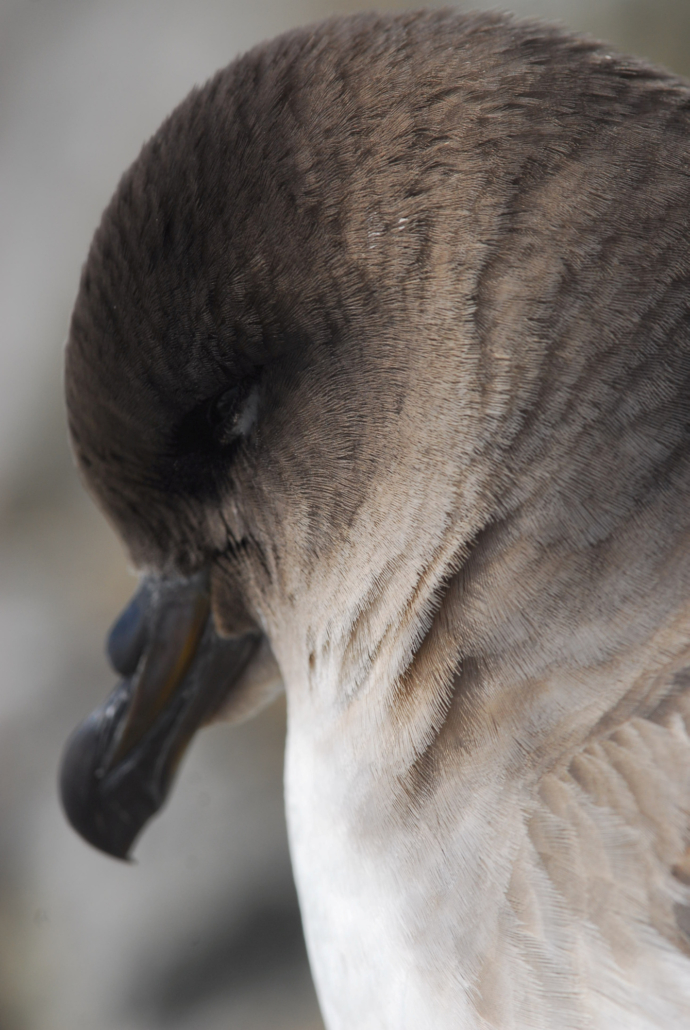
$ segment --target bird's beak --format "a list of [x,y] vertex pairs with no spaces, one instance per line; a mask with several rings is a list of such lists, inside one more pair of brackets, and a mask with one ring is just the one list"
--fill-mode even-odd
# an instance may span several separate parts
[[228,639],[218,636],[211,615],[207,573],[187,578],[144,577],[137,593],[115,624],[108,639],[108,654],[113,667],[124,677],[107,700],[78,727],[67,744],[61,765],[60,786],[63,805],[70,823],[89,843],[114,857],[127,858],[136,836],[165,801],[180,760],[196,729],[211,720],[259,646],[260,635],[254,632]]

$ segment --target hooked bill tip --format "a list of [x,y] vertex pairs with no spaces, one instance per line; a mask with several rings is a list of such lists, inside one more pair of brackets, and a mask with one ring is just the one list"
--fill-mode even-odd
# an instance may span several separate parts
[[86,841],[99,850],[121,860],[129,860],[129,853],[133,843],[151,813],[151,805],[146,805],[146,812],[131,811],[123,804],[122,791],[113,792],[109,778],[102,767],[112,733],[114,711],[124,706],[130,693],[121,686],[107,702],[89,716],[75,731],[67,742],[60,767],[59,782],[60,795],[64,811],[71,825]]

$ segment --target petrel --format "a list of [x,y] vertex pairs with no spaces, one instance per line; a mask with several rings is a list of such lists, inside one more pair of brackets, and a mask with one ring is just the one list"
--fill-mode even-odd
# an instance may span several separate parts
[[139,591],[109,636],[109,656],[122,681],[76,732],[64,753],[60,787],[68,819],[97,848],[123,858],[164,799],[195,729],[214,718],[243,719],[271,699],[281,681],[287,694],[286,806],[292,857],[314,978],[329,1030],[682,1030],[690,1020],[690,84],[595,42],[533,23],[445,12],[333,19],[257,47],[190,94],[140,152],[103,215],[84,268],[66,350],[66,393],[72,444],[85,484],[122,538],[141,577]]

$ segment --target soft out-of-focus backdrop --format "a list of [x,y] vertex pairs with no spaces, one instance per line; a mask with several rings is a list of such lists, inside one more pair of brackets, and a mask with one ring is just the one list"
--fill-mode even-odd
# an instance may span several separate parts
[[[58,808],[54,778],[63,740],[74,724],[104,696],[114,682],[101,652],[105,631],[135,585],[118,543],[77,482],[68,451],[61,396],[62,348],[80,267],[101,210],[142,143],[187,90],[257,41],[326,15],[368,9],[369,3],[325,0],[0,0],[0,841],[0,1030],[316,1030],[321,1024],[306,962],[285,837],[281,785],[284,707],[278,703],[252,724],[208,729],[198,738],[183,768],[173,800],[138,845],[135,866],[121,865],[90,850],[68,828]],[[505,6],[519,13],[557,20],[684,73],[690,73],[690,0],[517,0],[504,6],[478,0],[466,9]],[[421,6],[392,2],[375,5],[382,10]]]

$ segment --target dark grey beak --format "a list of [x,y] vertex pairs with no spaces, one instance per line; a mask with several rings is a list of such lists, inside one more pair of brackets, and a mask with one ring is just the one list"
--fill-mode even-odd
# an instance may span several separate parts
[[92,845],[113,856],[125,859],[145,823],[161,808],[169,792],[179,762],[196,729],[211,720],[250,661],[261,639],[257,632],[225,640],[216,633],[210,611],[208,576],[204,572],[188,579],[145,577],[138,591],[110,632],[107,648],[112,667],[124,677],[107,700],[80,725],[67,743],[60,770],[60,789],[63,806],[71,825]]

